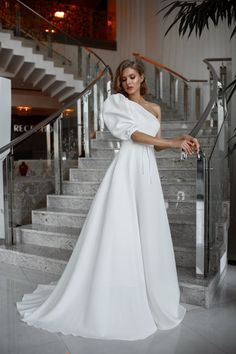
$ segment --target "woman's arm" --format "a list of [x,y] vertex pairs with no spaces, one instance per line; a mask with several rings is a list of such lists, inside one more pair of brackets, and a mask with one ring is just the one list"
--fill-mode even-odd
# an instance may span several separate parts
[[165,138],[160,138],[157,136],[154,137],[149,135],[148,134],[137,131],[136,131],[131,135],[131,139],[135,142],[146,144],[154,145],[154,148],[159,150],[166,149],[182,149],[185,153],[190,154],[194,152],[198,152],[199,148],[198,140],[188,135],[184,135],[169,139]]
[[[182,135],[171,139],[165,138],[161,138],[161,130],[160,128],[155,137],[149,135],[138,131],[135,131],[131,136],[132,140],[140,143],[154,145],[154,149],[157,151],[170,148],[171,149],[179,149],[183,150],[187,154],[191,154],[199,151],[199,144],[197,139],[192,137],[188,135]],[[161,124],[161,110],[160,105],[152,104],[152,109]]]

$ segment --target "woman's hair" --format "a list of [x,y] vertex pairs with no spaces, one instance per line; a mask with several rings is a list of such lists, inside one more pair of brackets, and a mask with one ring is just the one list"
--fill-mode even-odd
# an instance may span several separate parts
[[147,86],[145,80],[144,72],[144,68],[142,63],[137,61],[132,61],[128,59],[121,62],[116,71],[115,76],[113,83],[113,92],[116,93],[120,93],[124,95],[124,96],[128,96],[128,95],[125,91],[122,86],[122,79],[123,71],[127,68],[131,68],[135,70],[139,73],[140,77],[142,74],[144,78],[142,83],[141,84],[140,89],[140,93],[142,96],[146,95],[147,91]]

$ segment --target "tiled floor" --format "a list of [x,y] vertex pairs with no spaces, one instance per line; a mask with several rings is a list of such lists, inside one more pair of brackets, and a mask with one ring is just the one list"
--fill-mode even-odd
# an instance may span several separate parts
[[170,331],[161,331],[151,336],[145,340],[137,341],[111,341],[95,340],[49,333],[43,330],[33,328],[20,321],[20,318],[16,310],[15,302],[20,299],[24,293],[32,291],[38,283],[46,283],[58,279],[55,275],[45,273],[38,271],[25,269],[18,267],[0,263],[0,354],[121,354],[209,354],[218,354],[223,353],[236,354],[236,266],[229,266],[228,271],[221,288],[218,292],[211,310],[192,306],[188,306],[188,311],[182,324]]

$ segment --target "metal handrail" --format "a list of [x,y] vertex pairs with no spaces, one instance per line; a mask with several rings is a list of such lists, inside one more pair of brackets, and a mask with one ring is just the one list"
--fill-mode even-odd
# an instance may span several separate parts
[[198,133],[203,125],[211,110],[216,101],[217,97],[217,87],[219,79],[217,74],[213,66],[209,63],[209,59],[204,59],[203,61],[210,69],[212,73],[213,77],[213,84],[212,93],[210,99],[210,100],[207,105],[200,118],[189,134],[195,137]]
[[28,138],[48,124],[54,122],[61,114],[64,110],[68,108],[74,104],[92,88],[101,78],[107,71],[110,73],[110,67],[106,66],[90,84],[81,92],[76,95],[72,100],[67,103],[60,109],[52,114],[41,122],[39,123],[30,130],[21,135],[13,140],[11,142],[0,148],[0,154],[4,153],[7,150],[12,148]]
[[136,59],[145,61],[161,69],[163,69],[168,72],[172,75],[182,80],[187,83],[194,82],[207,82],[207,80],[203,79],[189,79],[185,77],[179,73],[175,71],[163,64],[157,61],[141,55],[138,53],[133,53],[133,55]]

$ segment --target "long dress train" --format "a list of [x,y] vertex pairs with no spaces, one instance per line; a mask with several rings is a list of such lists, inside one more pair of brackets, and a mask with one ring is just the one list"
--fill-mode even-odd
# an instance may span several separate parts
[[169,329],[178,325],[184,317],[185,310],[179,303],[179,290],[172,241],[153,146],[136,143],[129,137],[136,130],[155,136],[160,127],[159,120],[138,104],[129,100],[121,94],[114,94],[105,100],[103,114],[106,125],[112,134],[122,140],[120,151],[116,154],[105,175],[91,206],[80,235],[70,259],[62,275],[57,284],[39,285],[32,294],[25,294],[21,302],[16,303],[18,310],[27,324],[54,332],[58,332],[92,338],[130,340],[144,339],[159,329]]

